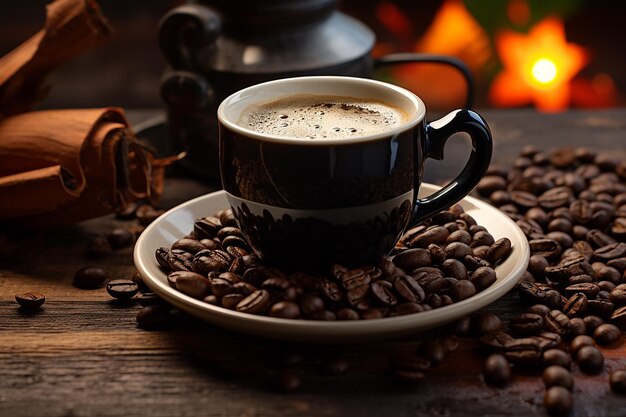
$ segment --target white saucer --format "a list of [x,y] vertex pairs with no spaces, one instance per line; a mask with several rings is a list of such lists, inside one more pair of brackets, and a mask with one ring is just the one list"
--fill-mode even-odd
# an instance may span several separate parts
[[[475,198],[467,197],[460,203],[466,212],[476,219],[479,224],[485,226],[495,238],[507,237],[511,240],[513,249],[508,259],[496,268],[498,279],[492,286],[472,297],[452,305],[429,311],[410,315],[370,320],[348,321],[320,321],[283,319],[246,314],[211,305],[192,298],[170,287],[166,275],[160,268],[155,258],[155,250],[160,247],[169,247],[177,240],[191,231],[195,220],[214,213],[228,206],[225,193],[218,191],[186,202],[168,211],[146,228],[136,243],[134,251],[134,263],[145,283],[157,294],[171,304],[210,323],[236,331],[270,338],[302,342],[325,343],[344,343],[377,340],[408,335],[442,325],[465,316],[497,300],[513,288],[527,267],[529,256],[529,248],[525,236],[513,221],[494,207]],[[422,184],[420,195],[432,194],[439,187],[429,184]]]

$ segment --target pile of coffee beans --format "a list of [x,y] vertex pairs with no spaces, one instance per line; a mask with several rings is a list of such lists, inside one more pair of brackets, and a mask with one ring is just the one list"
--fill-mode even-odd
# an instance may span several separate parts
[[230,210],[226,209],[214,215],[197,220],[191,233],[175,242],[170,248],[160,247],[155,254],[160,267],[167,272],[170,285],[185,294],[208,303],[245,313],[292,319],[331,320],[375,319],[417,313],[445,306],[469,298],[493,284],[498,279],[494,267],[508,256],[511,250],[511,242],[507,237],[497,240],[458,205],[441,212],[428,221],[407,231],[394,249],[391,256],[378,263],[350,269],[340,265],[333,265],[325,275],[283,270],[264,264],[250,249]]
[[[544,365],[543,379],[546,386],[544,405],[550,414],[565,414],[572,408],[573,379],[568,370],[573,359],[584,374],[598,374],[604,369],[604,357],[598,346],[613,345],[621,339],[621,328],[626,327],[626,162],[618,162],[589,150],[565,148],[546,153],[527,145],[514,162],[512,169],[492,166],[477,188],[478,193],[498,207],[517,223],[527,237],[532,256],[527,270],[517,287],[520,300],[528,306],[526,311],[510,320],[508,332],[498,332],[483,336],[480,341],[486,348],[500,352],[510,363]],[[490,358],[484,369],[491,369],[489,378],[501,384],[498,374],[503,373],[504,365]],[[611,374],[611,388],[620,393],[625,379],[623,370]]]

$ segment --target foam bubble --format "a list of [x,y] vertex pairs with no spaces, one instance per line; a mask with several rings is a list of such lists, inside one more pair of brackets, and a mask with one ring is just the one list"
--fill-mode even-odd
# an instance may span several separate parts
[[293,95],[268,102],[254,105],[244,110],[238,123],[242,126],[248,126],[256,132],[278,136],[317,139],[327,138],[331,139],[357,137],[380,133],[393,129],[406,121],[408,117],[404,111],[392,105],[373,99],[362,99],[343,96]]

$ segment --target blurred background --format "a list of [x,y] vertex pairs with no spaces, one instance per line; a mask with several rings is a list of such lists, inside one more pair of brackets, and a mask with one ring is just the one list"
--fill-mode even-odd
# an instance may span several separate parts
[[[342,0],[340,10],[364,22],[376,33],[377,43],[373,52],[375,56],[393,52],[429,52],[453,55],[463,60],[473,72],[477,87],[476,108],[532,107],[542,111],[561,111],[572,108],[601,108],[623,106],[626,102],[626,55],[623,51],[626,40],[626,2],[604,0],[387,0]],[[160,52],[156,37],[158,21],[166,11],[184,2],[172,0],[135,0],[131,1],[101,1],[100,5],[115,31],[115,37],[105,45],[87,52],[58,69],[50,79],[52,90],[39,108],[89,107],[111,105],[133,108],[160,108],[159,86],[166,64]],[[404,65],[376,76],[408,87],[424,98],[431,109],[460,107],[464,98],[463,79],[453,71],[425,65]],[[0,4],[0,54],[6,53],[40,29],[44,21],[46,0],[13,1],[3,0]]]

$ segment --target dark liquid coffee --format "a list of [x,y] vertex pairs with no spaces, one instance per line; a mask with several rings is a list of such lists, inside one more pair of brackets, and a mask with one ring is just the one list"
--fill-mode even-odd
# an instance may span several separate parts
[[320,139],[336,139],[366,136],[385,132],[393,129],[403,124],[408,119],[408,115],[402,110],[390,104],[372,99],[364,99],[345,96],[313,95],[300,94],[281,98],[268,102],[251,106],[244,110],[238,122],[239,125],[259,133],[275,136],[299,138]]

